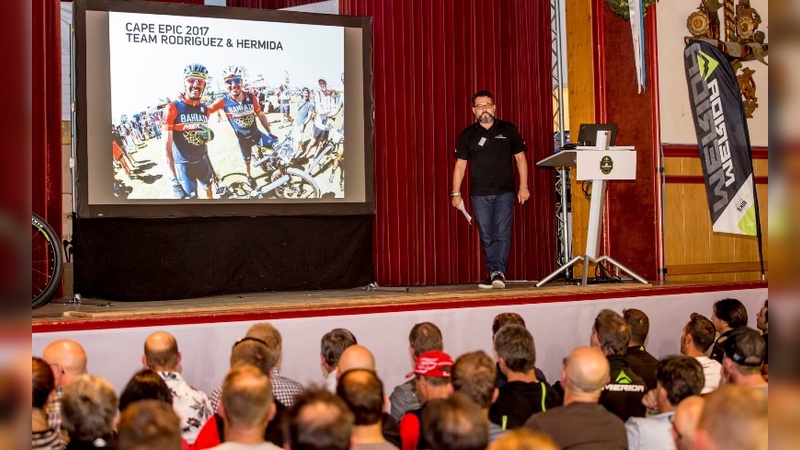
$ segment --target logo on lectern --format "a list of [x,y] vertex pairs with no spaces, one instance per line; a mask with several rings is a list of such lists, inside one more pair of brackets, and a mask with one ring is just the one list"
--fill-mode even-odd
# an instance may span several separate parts
[[604,156],[603,156],[600,162],[600,169],[603,174],[606,175],[610,174],[612,172],[614,164],[612,159],[610,156],[606,155]]

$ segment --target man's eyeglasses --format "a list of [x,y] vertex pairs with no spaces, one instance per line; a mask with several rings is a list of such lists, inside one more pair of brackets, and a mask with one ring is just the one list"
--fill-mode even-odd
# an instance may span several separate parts
[[487,110],[492,108],[495,105],[492,103],[486,103],[484,104],[474,105],[474,109],[477,111]]
[[232,348],[236,348],[237,346],[243,342],[250,341],[252,341],[260,343],[268,347],[266,343],[262,340],[258,338],[246,336],[238,340],[234,343]]
[[225,82],[229,85],[237,84],[241,84],[242,80],[242,78],[240,77],[233,77],[235,78],[230,78],[225,80]]
[[204,85],[206,82],[206,80],[202,78],[196,77],[186,77],[185,81],[190,84],[197,84]]

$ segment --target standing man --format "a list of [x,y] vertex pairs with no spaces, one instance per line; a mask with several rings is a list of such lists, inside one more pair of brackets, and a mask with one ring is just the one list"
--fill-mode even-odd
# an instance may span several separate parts
[[184,70],[184,92],[178,100],[168,103],[163,112],[163,125],[166,132],[165,152],[167,175],[172,182],[174,198],[198,198],[198,188],[202,188],[206,194],[206,198],[213,198],[211,185],[213,172],[207,153],[207,142],[213,139],[213,132],[207,127],[209,108],[201,101],[208,77],[208,69],[200,64],[190,64]]
[[514,208],[514,180],[511,156],[515,159],[520,179],[517,200],[522,206],[529,198],[527,161],[525,155],[526,145],[513,123],[495,119],[495,106],[491,93],[483,89],[472,96],[473,112],[478,121],[462,131],[455,153],[456,159],[453,175],[451,205],[457,209],[462,202],[461,187],[468,161],[472,160],[471,179],[471,198],[487,263],[488,277],[486,281],[479,284],[479,288],[505,288],[505,275],[510,247]]
[[315,94],[314,101],[314,114],[313,143],[308,147],[306,155],[310,158],[314,158],[324,142],[327,141],[329,134],[328,123],[329,119],[338,113],[338,108],[331,92],[328,88],[327,82],[324,77],[320,77],[318,81],[319,87]]
[[[236,136],[238,141],[242,157],[245,163],[248,182],[251,188],[255,188],[255,181],[251,175],[251,164],[252,146],[257,145],[271,147],[278,140],[271,133],[268,120],[261,108],[254,92],[248,92],[243,89],[243,68],[233,65],[224,68],[223,75],[228,95],[213,102],[209,109],[209,113],[223,109]],[[259,131],[256,122],[256,117],[266,132]]]

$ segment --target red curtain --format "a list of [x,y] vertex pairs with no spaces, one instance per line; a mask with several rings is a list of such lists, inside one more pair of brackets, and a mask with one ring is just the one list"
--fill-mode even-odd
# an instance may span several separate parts
[[486,274],[476,226],[470,226],[450,205],[453,153],[459,133],[472,121],[470,94],[482,88],[493,92],[498,108],[498,117],[515,123],[527,141],[532,198],[524,207],[517,206],[508,275],[512,279],[538,279],[555,268],[555,217],[553,172],[535,168],[535,161],[553,153],[553,138],[550,63],[550,3],[521,0],[490,2],[475,0],[430,0],[426,1],[340,0],[340,14],[373,17],[373,71],[376,201],[374,249],[377,282],[382,285],[420,285],[476,282]]
[[51,224],[57,233],[61,234],[62,192],[61,95],[60,17],[60,3],[52,1],[38,2],[32,3],[32,114],[37,124],[36,130],[32,135],[32,155],[31,160],[32,174],[31,205],[33,210]]

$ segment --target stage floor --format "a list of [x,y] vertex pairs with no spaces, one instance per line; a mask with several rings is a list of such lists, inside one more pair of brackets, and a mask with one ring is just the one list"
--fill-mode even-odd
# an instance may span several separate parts
[[138,302],[126,302],[84,298],[82,304],[62,304],[56,301],[32,311],[32,332],[147,326],[151,324],[181,324],[251,320],[264,320],[281,318],[378,313],[383,312],[558,302],[624,297],[666,295],[693,292],[704,292],[734,288],[765,287],[767,283],[757,282],[731,283],[696,283],[676,282],[646,285],[634,282],[581,285],[566,285],[562,282],[554,282],[539,288],[532,282],[509,282],[507,289],[478,289],[476,284],[397,287],[383,287],[373,290],[363,289],[252,293],[177,300]]

